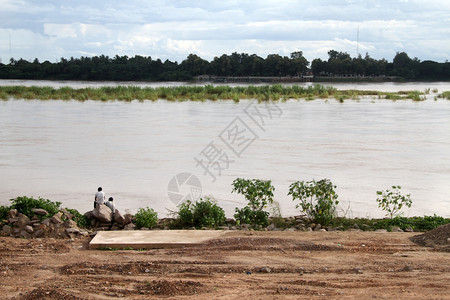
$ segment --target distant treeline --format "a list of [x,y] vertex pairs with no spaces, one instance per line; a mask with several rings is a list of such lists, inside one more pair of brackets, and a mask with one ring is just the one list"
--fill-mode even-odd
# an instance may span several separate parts
[[364,77],[397,76],[406,80],[450,80],[450,62],[440,63],[428,60],[422,61],[416,58],[412,59],[404,52],[397,53],[391,63],[384,59],[376,60],[368,55],[352,58],[348,53],[330,50],[328,60],[314,59],[311,63],[306,60],[301,51],[291,53],[290,57],[273,54],[268,55],[265,59],[254,54],[238,53],[216,57],[210,62],[194,54],[190,54],[187,58],[180,63],[168,60],[164,61],[138,55],[133,57],[123,56],[116,56],[112,58],[103,55],[91,57],[72,58],[68,59],[61,58],[59,62],[52,63],[48,61],[42,62],[36,59],[32,62],[22,59],[17,60],[11,59],[9,64],[0,64],[0,79],[35,79],[58,80],[99,80],[122,81],[183,81],[190,80],[199,75],[222,76],[284,76],[300,76],[311,73],[315,76],[346,77]]

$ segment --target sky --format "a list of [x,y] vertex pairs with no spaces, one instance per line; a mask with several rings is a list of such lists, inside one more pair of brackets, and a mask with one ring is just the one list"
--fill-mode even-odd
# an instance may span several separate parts
[[119,1],[107,0],[0,0],[0,58],[2,63],[8,63],[10,58],[56,62],[63,58],[105,55],[112,57],[126,55],[130,57],[137,55],[180,62],[190,54],[195,54],[209,61],[223,54],[239,53],[256,54],[264,58],[269,54],[288,56],[295,51],[302,51],[308,61],[318,58],[327,59],[329,50],[345,51],[354,58],[358,53],[364,56],[367,52],[372,58],[392,60],[397,52],[405,52],[412,58],[442,62],[450,59],[450,0],[384,0],[380,1],[366,0],[314,0],[310,1],[276,0],[241,1],[229,0],[188,1],[136,0]]

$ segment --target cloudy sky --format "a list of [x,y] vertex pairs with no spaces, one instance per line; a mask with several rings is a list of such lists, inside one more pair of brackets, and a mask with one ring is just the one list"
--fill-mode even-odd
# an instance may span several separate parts
[[[222,54],[241,53],[256,54],[264,58],[269,54],[289,55],[293,51],[301,50],[309,61],[315,58],[327,58],[327,52],[332,49],[349,53],[352,57],[357,55],[357,47],[363,56],[368,52],[371,57],[391,61],[397,52],[406,51],[410,57],[417,57],[421,60],[429,59],[442,62],[450,59],[450,0],[384,0],[380,1],[366,0],[314,0],[310,1],[276,0],[243,1],[227,0],[190,1],[134,0],[119,1],[105,0],[0,0],[0,59],[7,64],[11,54],[13,58],[48,60],[54,62],[62,58],[101,55],[141,55],[181,62],[189,53],[194,53],[209,61]],[[359,45],[357,41],[359,27]]]

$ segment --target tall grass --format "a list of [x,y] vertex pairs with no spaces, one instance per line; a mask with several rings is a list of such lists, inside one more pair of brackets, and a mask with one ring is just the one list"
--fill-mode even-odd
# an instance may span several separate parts
[[[87,100],[106,101],[114,100],[127,102],[135,100],[141,101],[148,100],[154,101],[160,99],[171,101],[180,101],[231,100],[237,102],[242,99],[256,99],[260,101],[300,99],[308,100],[333,98],[341,102],[347,99],[358,100],[364,96],[376,96],[380,99],[396,100],[409,99],[416,101],[424,100],[424,92],[414,91],[401,91],[396,93],[373,91],[351,90],[338,90],[334,87],[317,84],[308,86],[295,85],[289,86],[278,84],[272,85],[250,86],[215,86],[211,85],[199,86],[153,87],[122,86],[74,89],[70,87],[63,87],[59,88],[45,87],[6,86],[0,87],[0,99],[6,100],[11,99],[65,100],[72,100],[83,101]],[[450,99],[450,92],[444,92],[439,97]]]

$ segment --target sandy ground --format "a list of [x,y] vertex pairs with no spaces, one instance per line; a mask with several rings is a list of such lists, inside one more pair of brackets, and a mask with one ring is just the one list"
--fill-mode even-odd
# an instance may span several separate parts
[[0,237],[0,294],[2,299],[146,299],[150,298],[179,299],[191,298],[200,299],[359,299],[450,299],[450,253],[437,251],[414,244],[409,239],[414,233],[324,232],[257,232],[231,231],[222,238],[210,241],[202,245],[175,249],[130,250],[110,251],[88,249],[89,238],[75,240],[41,239],[28,240]]

